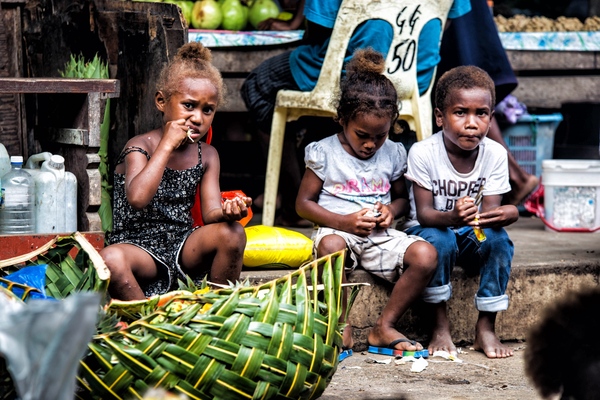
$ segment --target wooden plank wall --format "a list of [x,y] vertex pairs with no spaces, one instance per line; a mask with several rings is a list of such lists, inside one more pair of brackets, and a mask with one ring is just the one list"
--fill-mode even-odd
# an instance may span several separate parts
[[[120,97],[111,99],[111,127],[108,156],[109,174],[111,179],[115,159],[126,141],[135,134],[145,132],[161,124],[161,116],[153,105],[155,84],[161,69],[175,54],[177,50],[187,39],[187,27],[178,7],[169,3],[152,3],[112,0],[0,0],[0,75],[6,77],[44,78],[58,77],[72,55],[82,55],[89,61],[96,55],[108,61],[110,78],[120,80]],[[88,102],[85,94],[43,94],[29,93],[18,95],[4,93],[0,99],[0,140],[12,155],[22,155],[26,160],[30,155],[45,151],[65,156],[67,170],[73,172],[83,184],[90,172],[97,168],[99,157],[93,157],[98,151],[98,144],[80,145],[59,143],[48,133],[49,129],[89,129]],[[100,203],[90,198],[93,184],[90,179],[89,185],[78,186],[78,203],[89,213],[93,214],[98,210],[87,205]],[[86,231],[93,225],[82,215],[78,215],[78,229]]]
[[[7,77],[22,76],[22,69],[21,14],[24,1],[11,1],[1,0],[0,5],[0,77]],[[10,155],[22,155],[26,144],[26,131],[22,123],[22,113],[21,96],[15,94],[3,93],[0,97],[0,141],[6,148]]]

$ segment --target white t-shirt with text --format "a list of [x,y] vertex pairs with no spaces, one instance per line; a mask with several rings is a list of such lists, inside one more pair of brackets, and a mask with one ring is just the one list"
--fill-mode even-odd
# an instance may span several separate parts
[[416,184],[432,192],[434,209],[443,212],[451,211],[458,199],[466,196],[475,197],[481,185],[484,185],[483,196],[504,194],[511,190],[509,180],[507,151],[502,145],[486,137],[480,142],[478,155],[473,169],[466,173],[460,173],[455,169],[450,161],[443,142],[443,132],[438,132],[430,137],[412,145],[408,157],[408,166],[405,176],[410,182],[410,194],[411,208],[409,216],[401,228],[406,229],[418,224],[413,190],[412,186]]

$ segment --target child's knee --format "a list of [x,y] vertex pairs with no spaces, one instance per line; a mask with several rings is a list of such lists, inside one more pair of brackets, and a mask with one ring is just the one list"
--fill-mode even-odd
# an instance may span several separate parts
[[405,254],[404,259],[405,264],[411,267],[416,267],[421,269],[425,272],[433,273],[437,266],[438,254],[435,247],[429,243],[424,241],[417,241],[409,246]]
[[327,235],[321,239],[318,245],[317,249],[317,253],[318,257],[320,257],[340,251],[346,249],[346,243],[344,239],[340,236],[336,235]]
[[127,264],[127,259],[124,253],[120,248],[113,246],[109,246],[104,248],[99,252],[111,274],[114,274],[118,271],[123,269]]
[[219,231],[219,238],[218,243],[221,243],[222,245],[234,248],[240,248],[244,249],[246,245],[247,238],[245,230],[243,226],[240,223],[235,222],[231,223],[225,223],[221,224]]

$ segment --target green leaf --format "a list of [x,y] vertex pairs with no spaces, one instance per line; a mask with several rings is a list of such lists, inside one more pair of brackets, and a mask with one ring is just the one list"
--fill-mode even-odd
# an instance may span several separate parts
[[131,372],[140,377],[144,377],[151,373],[157,364],[155,360],[133,347],[128,347],[107,337],[104,342],[109,345],[113,350],[115,355],[123,365],[127,367]]

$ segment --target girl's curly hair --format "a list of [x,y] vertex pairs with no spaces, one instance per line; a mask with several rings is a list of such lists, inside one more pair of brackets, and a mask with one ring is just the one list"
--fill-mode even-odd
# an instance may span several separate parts
[[338,97],[336,121],[347,123],[359,114],[373,114],[383,117],[389,117],[392,122],[392,126],[396,126],[396,122],[399,114],[398,107],[398,96],[395,88],[389,79],[383,74],[385,67],[385,60],[382,54],[370,48],[356,50],[346,66],[346,75],[341,83]]
[[180,83],[184,78],[207,79],[213,83],[218,93],[218,105],[224,104],[226,92],[221,74],[218,70],[212,63],[212,55],[210,50],[198,42],[189,42],[180,47],[175,57],[162,70],[156,85],[156,90],[162,92],[167,100],[177,91]]

